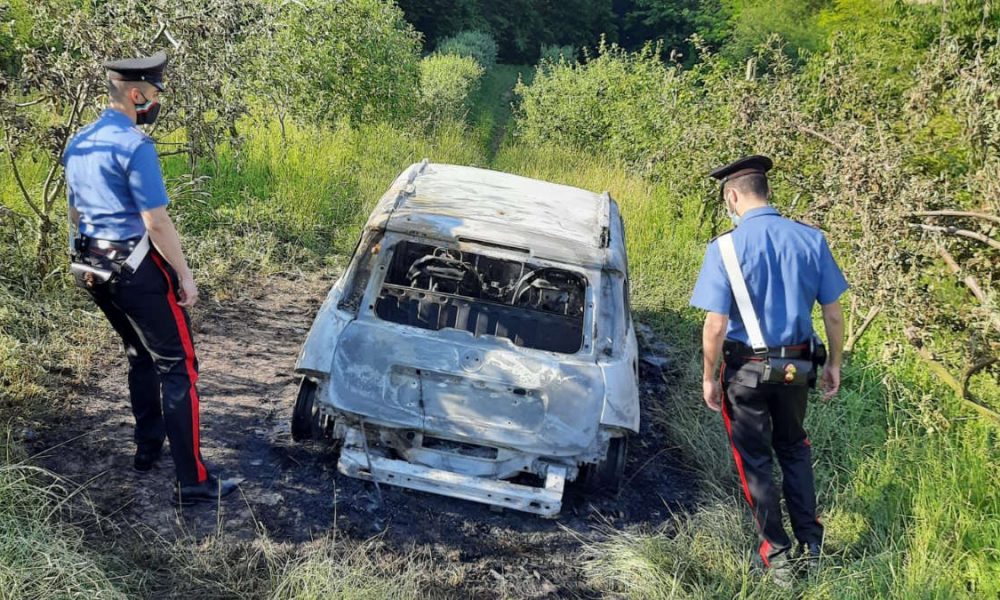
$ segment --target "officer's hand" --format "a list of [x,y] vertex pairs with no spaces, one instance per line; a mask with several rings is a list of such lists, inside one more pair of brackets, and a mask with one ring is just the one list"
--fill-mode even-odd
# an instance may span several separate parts
[[841,376],[839,366],[825,366],[822,372],[821,379],[821,388],[823,391],[823,400],[827,401],[833,398],[839,391]]
[[196,304],[198,297],[198,288],[192,276],[179,281],[179,293],[180,299],[178,303],[180,306],[188,308],[193,306]]
[[721,412],[721,383],[717,380],[713,379],[711,380],[703,380],[703,397],[706,404],[709,408],[715,412]]

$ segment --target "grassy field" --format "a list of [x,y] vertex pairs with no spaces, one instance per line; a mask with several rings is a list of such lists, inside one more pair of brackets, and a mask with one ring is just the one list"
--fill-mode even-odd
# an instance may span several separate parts
[[[343,261],[373,203],[400,170],[421,158],[489,167],[610,193],[620,201],[626,221],[636,318],[653,326],[673,346],[672,361],[678,371],[671,391],[653,409],[698,477],[702,496],[694,513],[676,515],[654,530],[612,531],[584,549],[581,559],[587,578],[609,594],[635,598],[780,598],[788,596],[749,570],[756,543],[738,486],[721,422],[700,401],[699,313],[686,306],[710,229],[699,221],[702,207],[605,159],[555,147],[527,147],[509,132],[509,89],[524,68],[500,66],[486,77],[469,129],[459,125],[440,128],[432,135],[384,126],[337,130],[290,127],[285,137],[267,117],[243,122],[246,138],[240,148],[224,148],[215,161],[201,165],[195,177],[207,177],[193,194],[185,160],[174,156],[164,166],[175,201],[173,209],[203,290],[219,300],[265,276],[314,270]],[[814,443],[822,519],[827,526],[829,554],[819,575],[798,584],[802,598],[991,598],[1000,593],[1000,444],[997,426],[963,410],[952,393],[924,370],[888,323],[877,323],[847,362],[842,394],[831,403],[812,402],[807,425]],[[195,581],[209,597],[313,598],[415,597],[426,582],[421,555],[380,559],[378,546],[322,540],[296,553],[263,537],[253,545],[225,550],[217,539],[196,547],[117,544],[96,533],[107,525],[87,510],[86,502],[48,476],[34,472],[9,439],[0,470],[0,598],[136,597],[151,594],[153,576]],[[109,336],[93,340],[93,331],[103,331],[98,315],[58,274],[29,280],[19,276],[17,262],[7,258],[0,276],[0,373],[3,409],[16,425],[44,420],[59,403],[59,387],[74,383],[91,359],[80,347],[112,348]],[[19,210],[9,173],[0,169],[0,193],[5,204]],[[37,180],[41,169],[26,169]]]

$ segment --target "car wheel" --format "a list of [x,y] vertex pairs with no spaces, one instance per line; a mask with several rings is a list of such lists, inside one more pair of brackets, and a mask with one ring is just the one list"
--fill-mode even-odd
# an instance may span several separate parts
[[326,437],[325,427],[322,420],[322,416],[316,403],[317,383],[307,377],[303,377],[293,411],[291,426],[292,439],[296,441],[317,440]]
[[620,489],[624,480],[624,474],[627,452],[627,436],[618,436],[610,439],[608,449],[604,459],[595,464],[588,464],[581,467],[579,476],[580,482],[585,490],[595,492],[606,492],[617,493]]

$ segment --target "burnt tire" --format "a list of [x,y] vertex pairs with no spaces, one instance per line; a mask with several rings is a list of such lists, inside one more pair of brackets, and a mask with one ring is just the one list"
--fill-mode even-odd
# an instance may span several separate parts
[[297,441],[318,440],[326,437],[324,423],[316,401],[317,391],[317,383],[307,377],[303,377],[301,381],[291,420],[291,432],[293,440]]
[[591,492],[617,493],[621,488],[624,481],[624,475],[627,452],[627,436],[618,436],[610,439],[607,453],[600,462],[593,464],[587,464],[580,467],[579,483],[583,490]]

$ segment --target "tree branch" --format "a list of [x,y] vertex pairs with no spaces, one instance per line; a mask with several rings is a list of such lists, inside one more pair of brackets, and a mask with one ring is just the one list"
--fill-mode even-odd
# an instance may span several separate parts
[[1000,357],[990,357],[977,362],[970,367],[965,373],[962,378],[963,389],[967,395],[968,393],[968,389],[971,378],[980,371],[996,363],[1000,362]]
[[[976,279],[973,276],[969,275],[963,279],[963,283],[967,286],[980,303],[985,306],[990,306],[989,300],[985,293],[979,285]],[[938,248],[939,253],[946,264],[954,275],[960,276],[962,271],[956,260],[943,246]]]
[[[853,348],[863,335],[876,317],[882,310],[882,306],[872,306],[869,310],[859,328],[855,331],[853,331],[853,327],[850,335],[844,346],[844,352],[851,352]],[[853,311],[852,313],[852,322],[853,320]]]
[[909,223],[910,228],[920,229],[925,231],[963,237],[981,242],[999,251],[1000,251],[1000,242],[980,233],[948,226],[935,226],[923,224]]
[[[932,354],[924,347],[916,348],[918,357],[925,362],[932,372],[946,385],[954,391],[960,400],[983,415],[1000,422],[1000,414],[986,407],[967,394],[968,379],[975,373],[971,369],[964,375],[965,383],[961,382],[949,373],[945,367],[934,359]],[[987,364],[976,370],[984,368]]]
[[34,100],[29,101],[20,103],[15,103],[13,107],[19,108],[23,108],[28,107],[39,104],[46,99],[42,97]]
[[175,150],[163,153],[157,153],[158,157],[162,158],[163,157],[181,154],[191,154],[191,149],[189,148]]
[[46,216],[37,206],[33,201],[21,177],[13,152],[8,144],[7,153],[14,177],[19,188],[26,203],[32,210],[43,222],[47,220]]
[[828,136],[803,125],[796,124],[795,127],[798,131],[812,136],[829,144],[842,152],[847,152],[848,150],[845,146]]
[[60,159],[73,132],[79,116],[82,113],[86,95],[86,84],[80,83],[77,87],[71,112],[61,140],[59,146],[59,154],[53,164],[50,168],[45,180],[43,187],[43,204],[46,214],[50,211],[54,203],[56,195],[51,188],[53,180],[61,165]]
[[992,215],[983,213],[951,210],[937,210],[935,211],[919,211],[910,213],[911,216],[918,217],[933,217],[942,216],[963,217],[981,219],[991,221],[1000,224],[1000,216]]

